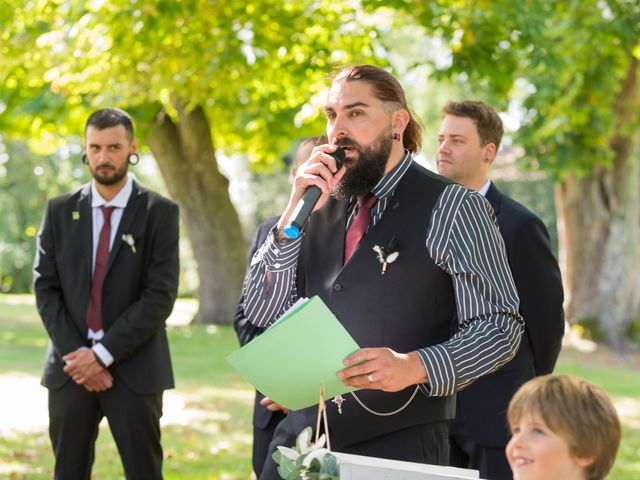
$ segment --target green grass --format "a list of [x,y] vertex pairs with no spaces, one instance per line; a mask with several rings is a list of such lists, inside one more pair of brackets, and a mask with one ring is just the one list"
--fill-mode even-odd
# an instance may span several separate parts
[[[195,326],[173,326],[168,329],[177,387],[165,394],[165,419],[168,410],[173,411],[171,424],[163,426],[162,439],[165,456],[164,475],[167,479],[246,479],[251,477],[251,446],[252,438],[251,419],[254,391],[230,367],[223,358],[238,346],[233,327]],[[31,296],[0,296],[0,378],[10,376],[40,376],[46,351],[47,335],[36,312]],[[53,457],[46,429],[24,433],[13,431],[8,435],[0,424],[0,478],[52,479]],[[97,453],[92,478],[103,479],[124,479],[122,468],[116,448],[107,426],[103,424],[96,445]],[[46,402],[41,406],[46,412]]]
[[[251,477],[251,412],[254,391],[225,363],[224,357],[238,346],[232,327],[196,326],[171,326],[169,332],[177,388],[165,394],[165,417],[169,422],[162,431],[165,456],[164,473],[166,479],[246,479]],[[637,356],[621,359],[601,348],[596,352],[588,354],[569,349],[563,351],[556,372],[573,374],[586,378],[603,387],[612,397],[620,412],[623,424],[623,440],[614,469],[609,478],[615,480],[631,480],[640,478],[640,360]],[[33,305],[33,297],[0,295],[0,378],[28,378],[34,385],[41,372],[48,339]],[[23,479],[44,479],[52,477],[53,457],[45,427],[30,431],[7,431],[0,423],[0,478]],[[98,452],[93,477],[100,480],[124,478],[115,445],[107,427],[103,424],[96,447]],[[46,415],[46,400],[38,412],[22,411],[15,414]],[[176,310],[187,311],[194,306],[187,301],[179,301]],[[0,396],[5,397],[8,393],[3,391]]]

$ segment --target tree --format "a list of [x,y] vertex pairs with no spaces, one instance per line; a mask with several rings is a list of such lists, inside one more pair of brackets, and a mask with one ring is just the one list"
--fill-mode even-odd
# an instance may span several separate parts
[[35,251],[35,237],[47,197],[56,195],[71,187],[77,176],[82,174],[82,169],[75,168],[68,155],[37,157],[30,152],[27,146],[19,142],[8,141],[0,137],[0,203],[3,207],[0,219],[0,293],[20,293],[29,291],[32,281],[31,267]]
[[200,308],[196,322],[229,323],[233,318],[245,264],[245,253],[240,223],[227,191],[228,181],[217,169],[217,154],[245,153],[257,168],[268,168],[276,163],[293,138],[323,130],[316,108],[318,94],[326,87],[326,75],[334,64],[371,57],[374,35],[360,12],[344,3],[322,0],[316,2],[267,0],[247,2],[213,2],[202,0],[133,2],[121,0],[85,2],[35,0],[27,3],[12,1],[1,14],[5,27],[1,34],[0,78],[5,82],[0,97],[4,107],[0,127],[10,122],[14,133],[26,124],[29,134],[76,133],[89,109],[115,104],[129,109],[160,167],[170,195],[180,203],[183,220],[196,258],[200,280]]
[[399,0],[386,3],[415,18],[428,34],[440,36],[449,44],[448,65],[436,66],[441,76],[469,82],[493,98],[499,107],[520,99],[524,121],[517,138],[527,150],[523,162],[530,168],[540,168],[550,173],[555,179],[561,266],[564,274],[567,314],[570,321],[589,321],[598,326],[608,342],[618,347],[624,344],[630,321],[640,316],[640,155],[638,144],[640,133],[640,4],[632,0],[575,0],[560,2],[541,0],[505,0],[464,2],[449,0],[429,2]]

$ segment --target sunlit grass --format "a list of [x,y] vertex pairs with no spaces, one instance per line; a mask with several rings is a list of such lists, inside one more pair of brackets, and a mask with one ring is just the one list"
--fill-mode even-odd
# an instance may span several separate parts
[[[238,480],[251,478],[251,410],[253,403],[253,390],[229,367],[224,358],[238,346],[232,326],[185,326],[185,320],[197,307],[193,300],[179,301],[169,329],[170,342],[177,388],[165,393],[163,422],[164,474],[167,479],[209,479]],[[35,310],[32,296],[0,296],[0,462],[0,478],[25,479],[52,479],[53,458],[46,428],[46,390],[38,385],[46,349],[47,335]],[[640,478],[640,361],[635,355],[632,362],[615,357],[601,348],[590,354],[564,349],[555,372],[574,374],[588,379],[604,388],[613,398],[623,422],[623,440],[616,464],[609,478],[616,480],[635,480]],[[107,425],[103,422],[97,444],[93,479],[124,479],[118,454]]]
[[[176,314],[170,320],[169,335],[177,388],[165,393],[162,438],[165,458],[163,475],[168,479],[247,479],[251,477],[251,422],[253,391],[226,363],[224,357],[238,346],[232,327],[185,326],[184,318],[195,311],[194,301],[182,300],[177,303]],[[25,431],[0,425],[0,478],[52,479],[53,458],[46,428],[46,390],[38,385],[46,352],[47,336],[30,296],[0,296],[0,384],[4,393],[0,396],[0,408],[8,409],[5,424],[27,426],[29,430]],[[96,446],[97,453],[92,478],[103,479],[124,479],[119,456],[107,424],[103,421]],[[4,395],[6,391],[20,392],[12,398]]]

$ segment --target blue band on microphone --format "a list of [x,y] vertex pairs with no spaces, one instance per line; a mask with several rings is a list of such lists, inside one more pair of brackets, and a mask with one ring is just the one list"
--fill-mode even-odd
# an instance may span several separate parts
[[286,226],[283,230],[284,234],[291,239],[295,239],[299,237],[301,232],[299,228],[294,225],[291,224]]

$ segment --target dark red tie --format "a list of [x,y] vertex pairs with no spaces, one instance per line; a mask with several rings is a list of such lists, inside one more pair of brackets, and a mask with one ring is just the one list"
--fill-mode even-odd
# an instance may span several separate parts
[[375,195],[370,193],[366,195],[358,197],[358,210],[356,215],[346,234],[345,240],[344,261],[345,265],[352,255],[365,232],[370,222],[371,210],[376,203],[378,199]]
[[107,265],[109,257],[109,250],[111,231],[110,218],[113,211],[114,207],[101,206],[101,210],[103,215],[104,221],[100,234],[97,248],[93,278],[91,286],[90,300],[87,311],[86,320],[87,325],[92,331],[97,332],[103,329],[102,308],[102,289]]

